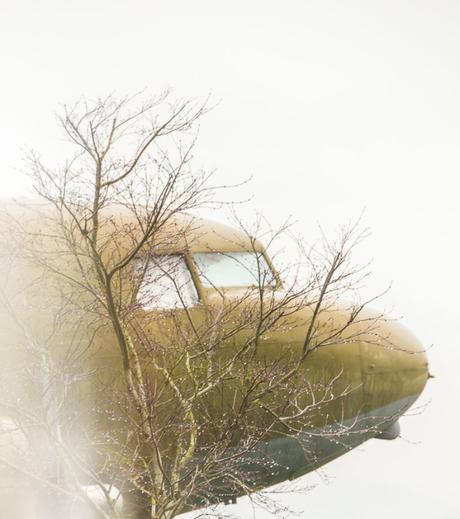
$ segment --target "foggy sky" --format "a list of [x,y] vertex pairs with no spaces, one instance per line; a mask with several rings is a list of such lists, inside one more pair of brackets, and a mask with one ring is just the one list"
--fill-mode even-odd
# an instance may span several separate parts
[[[29,181],[21,172],[21,156],[24,145],[38,149],[52,163],[66,155],[53,115],[62,103],[70,103],[82,95],[156,93],[171,85],[176,96],[203,97],[210,93],[216,108],[202,120],[196,156],[196,166],[216,170],[216,182],[240,181],[252,175],[252,181],[234,195],[254,198],[240,210],[249,219],[253,211],[260,211],[275,225],[293,214],[299,232],[313,242],[318,236],[317,221],[328,231],[364,212],[363,221],[373,232],[357,253],[358,262],[373,258],[372,275],[364,292],[372,294],[393,283],[383,302],[428,346],[431,370],[437,377],[430,381],[419,403],[430,403],[422,413],[401,420],[404,439],[388,442],[372,440],[305,479],[305,485],[318,484],[311,492],[279,497],[301,512],[301,517],[317,519],[409,517],[451,519],[460,517],[458,497],[458,445],[460,376],[458,289],[459,239],[460,4],[456,1],[436,0],[263,1],[114,0],[16,0],[0,6],[1,92],[1,196],[30,195]],[[230,508],[241,519],[253,516],[249,500],[243,499]],[[256,519],[269,517],[263,510],[255,509]]]

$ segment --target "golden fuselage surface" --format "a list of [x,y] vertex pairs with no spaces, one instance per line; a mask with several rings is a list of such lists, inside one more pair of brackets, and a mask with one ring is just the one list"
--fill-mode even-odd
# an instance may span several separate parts
[[[428,377],[428,363],[421,344],[401,323],[387,319],[368,307],[360,310],[357,318],[351,320],[352,306],[338,300],[315,313],[315,303],[291,301],[262,244],[239,230],[209,220],[193,219],[170,223],[114,281],[120,314],[129,316],[128,323],[148,388],[144,402],[150,401],[163,452],[174,458],[178,453],[176,442],[190,432],[177,417],[183,417],[198,430],[187,467],[200,467],[235,415],[250,400],[239,435],[222,440],[226,447],[221,459],[239,459],[239,486],[229,486],[227,475],[215,471],[212,486],[216,501],[229,501],[246,491],[252,491],[308,473],[373,437],[396,437],[396,422],[421,394]],[[108,470],[108,477],[120,484],[113,473],[118,463],[114,460],[136,435],[132,409],[125,407],[126,389],[116,330],[91,297],[98,298],[77,284],[91,283],[91,269],[75,265],[75,255],[66,254],[55,234],[35,221],[24,226],[32,237],[23,250],[9,238],[8,220],[2,219],[2,305],[0,313],[0,346],[4,360],[1,378],[5,399],[1,414],[5,419],[22,422],[31,409],[41,408],[49,421],[51,401],[43,390],[43,375],[37,366],[37,351],[45,351],[66,374],[63,412],[71,435],[110,439],[110,449],[74,440],[84,459],[91,459],[96,471]],[[126,243],[107,240],[104,251],[107,261],[114,261]],[[177,387],[195,403],[177,410]],[[262,372],[272,380],[263,379],[257,398],[252,389]],[[194,496],[188,503],[189,508],[201,506],[210,501]],[[136,452],[149,452],[149,448],[136,439]],[[41,440],[27,439],[32,446]]]

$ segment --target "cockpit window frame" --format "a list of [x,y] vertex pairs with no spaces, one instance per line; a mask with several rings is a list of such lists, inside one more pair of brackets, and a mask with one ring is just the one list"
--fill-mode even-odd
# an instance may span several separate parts
[[203,283],[202,277],[195,258],[195,254],[203,254],[207,253],[222,254],[249,253],[258,254],[262,257],[269,269],[273,277],[273,283],[265,286],[278,290],[283,287],[278,273],[267,254],[265,250],[250,250],[246,249],[226,250],[225,251],[219,250],[209,250],[195,250],[190,253],[190,258],[193,263],[193,269],[200,286],[205,292],[215,290],[222,291],[220,290],[257,288],[259,284],[255,283],[250,285],[231,285],[219,286],[215,285],[207,286]]
[[[158,257],[177,256],[181,258],[186,269],[196,294],[196,301],[189,305],[182,305],[167,307],[160,306],[156,307],[143,305],[138,301],[140,285],[137,287],[136,300],[137,303],[141,309],[147,312],[156,312],[188,310],[201,306],[204,301],[202,287],[197,274],[194,268],[194,266],[187,252],[179,251],[170,251],[172,252],[167,252],[150,255],[148,258],[140,256],[134,259],[137,260],[144,260],[151,261],[153,258]],[[134,267],[133,272],[134,279],[136,276],[135,269]]]

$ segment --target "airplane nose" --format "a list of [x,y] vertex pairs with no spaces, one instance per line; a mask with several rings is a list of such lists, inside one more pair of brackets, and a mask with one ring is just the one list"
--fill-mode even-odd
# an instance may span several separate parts
[[391,320],[381,319],[376,324],[376,328],[370,333],[366,333],[361,342],[361,351],[363,362],[362,371],[366,411],[370,415],[378,417],[396,417],[403,413],[412,405],[422,392],[429,377],[428,361],[424,347],[414,334],[399,322]]

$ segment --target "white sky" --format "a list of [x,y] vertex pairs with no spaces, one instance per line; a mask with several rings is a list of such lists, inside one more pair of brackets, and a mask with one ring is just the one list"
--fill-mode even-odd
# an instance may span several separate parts
[[[221,104],[203,120],[196,164],[217,169],[217,180],[227,182],[254,176],[247,191],[256,195],[244,214],[257,209],[276,225],[291,213],[299,221],[298,230],[309,240],[317,236],[316,221],[328,229],[359,215],[365,206],[364,222],[374,233],[359,251],[357,260],[374,259],[370,294],[393,282],[393,289],[385,300],[426,345],[435,344],[429,355],[435,379],[431,381],[421,401],[433,400],[424,414],[402,420],[403,436],[411,441],[371,442],[325,467],[333,481],[327,484],[315,475],[306,477],[306,483],[319,482],[318,487],[306,494],[285,497],[305,518],[324,519],[343,517],[348,519],[402,517],[453,519],[459,517],[457,432],[460,425],[458,406],[459,384],[458,267],[460,260],[459,232],[460,108],[460,2],[453,0],[416,0],[280,1],[142,0],[23,0],[3,1],[0,8],[1,81],[0,86],[1,197],[28,193],[28,181],[19,173],[22,146],[31,145],[52,159],[59,154],[63,144],[53,116],[60,103],[71,102],[83,94],[90,97],[110,93],[157,92],[171,85],[179,96],[205,96],[209,91]],[[240,519],[251,517],[252,508],[244,498],[233,509]],[[256,509],[256,519],[267,518],[266,512]]]

